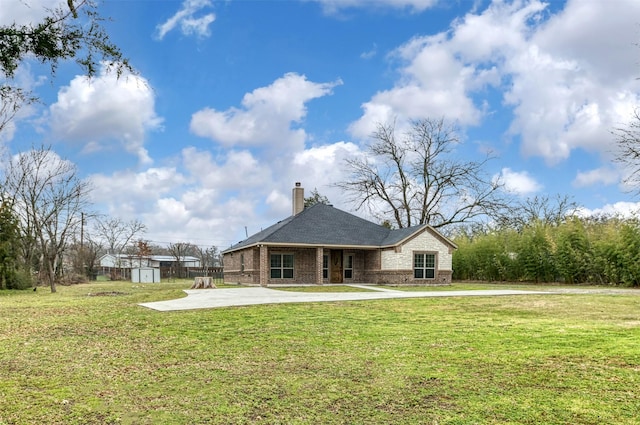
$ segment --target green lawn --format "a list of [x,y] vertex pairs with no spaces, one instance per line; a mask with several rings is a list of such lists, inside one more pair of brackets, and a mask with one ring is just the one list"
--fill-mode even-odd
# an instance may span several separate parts
[[48,291],[0,292],[0,424],[482,424],[639,424],[640,412],[640,295],[581,294],[385,300],[352,302],[272,305],[161,313],[141,307],[137,303],[182,297],[189,282],[146,284],[100,282]]

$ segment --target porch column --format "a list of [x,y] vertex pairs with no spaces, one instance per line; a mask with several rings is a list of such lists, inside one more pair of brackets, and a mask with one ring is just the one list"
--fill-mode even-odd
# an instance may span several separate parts
[[269,270],[270,264],[268,256],[268,248],[264,245],[260,245],[259,250],[260,259],[259,270],[259,282],[261,286],[267,286],[268,282]]
[[323,255],[324,251],[323,247],[318,247],[316,250],[316,283],[319,284],[323,284]]

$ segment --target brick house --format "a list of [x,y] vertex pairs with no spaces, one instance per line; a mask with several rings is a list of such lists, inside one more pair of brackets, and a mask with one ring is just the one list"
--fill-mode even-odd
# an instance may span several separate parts
[[392,230],[340,210],[329,205],[317,204],[304,209],[304,191],[297,182],[293,192],[293,215],[234,245],[223,252],[224,280],[229,283],[256,284],[262,285],[290,283],[301,284],[351,283],[394,284],[450,284],[452,275],[452,253],[457,248],[455,244],[428,225],[424,225]]

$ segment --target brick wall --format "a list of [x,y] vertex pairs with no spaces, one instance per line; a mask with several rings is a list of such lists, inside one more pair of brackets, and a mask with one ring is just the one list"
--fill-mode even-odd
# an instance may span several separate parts
[[323,263],[324,249],[320,247],[316,249],[316,269],[315,282],[313,282],[317,284],[321,284],[324,282],[323,275],[323,270],[321,266]]
[[413,252],[433,252],[437,253],[438,269],[452,271],[452,252],[449,245],[444,243],[440,238],[433,234],[427,228],[418,235],[407,241],[397,249],[388,249],[382,251],[382,258],[381,269],[386,270],[407,270],[413,268]]
[[[260,275],[259,264],[259,248],[248,248],[236,252],[224,254],[223,258],[224,276],[225,282],[243,284],[259,284]],[[241,266],[244,259],[244,267]]]
[[[450,284],[452,273],[452,257],[453,251],[452,247],[436,234],[432,233],[427,227],[424,231],[407,241],[402,245],[393,249],[386,249],[381,251],[381,271],[376,274],[377,281],[374,283],[408,284],[433,285],[434,284]],[[415,252],[432,253],[436,255],[436,275],[434,279],[413,279],[413,258]]]
[[392,271],[386,270],[371,271],[369,274],[370,279],[366,282],[376,284],[399,285],[420,285],[424,286],[435,285],[447,285],[451,284],[452,271],[437,271],[436,279],[413,279],[413,270],[400,270]]
[[[270,248],[264,246],[249,248],[224,255],[224,278],[226,282],[244,284],[281,284],[294,283],[309,284],[328,283],[330,279],[322,279],[322,255],[330,255],[330,249],[314,248]],[[442,251],[438,251],[436,278],[429,280],[413,278],[413,254],[412,245],[404,245],[401,250],[343,250],[343,255],[353,255],[353,279],[344,279],[344,283],[403,284],[418,284],[422,285],[439,284],[451,284],[452,270],[442,269]],[[294,254],[294,279],[270,279],[270,253]],[[382,259],[389,255],[401,255],[408,256],[410,262],[401,269],[394,270],[390,269],[381,270]],[[261,271],[259,267],[260,263],[265,264]],[[244,269],[241,262],[244,258]]]
[[[269,271],[269,263],[270,254],[293,254],[294,258],[294,275],[293,279],[273,279],[268,277],[268,284],[283,284],[292,283],[313,284],[317,283],[317,272],[316,268],[317,260],[317,253],[316,248],[275,248],[273,247],[268,249],[267,262],[267,275],[270,276]],[[320,261],[320,269],[322,264]]]

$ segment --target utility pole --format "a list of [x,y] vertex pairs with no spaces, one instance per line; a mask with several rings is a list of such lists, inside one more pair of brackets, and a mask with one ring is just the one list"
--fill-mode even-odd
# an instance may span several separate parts
[[80,254],[82,273],[84,275],[88,274],[87,273],[85,261],[84,244],[84,234],[85,216],[84,212],[81,212],[81,224],[80,245]]
[[81,212],[81,229],[80,242],[80,246],[81,250],[83,249],[84,235],[84,231],[85,219],[84,212]]

